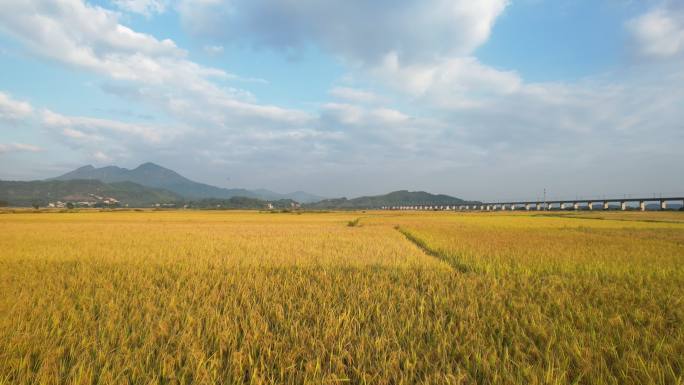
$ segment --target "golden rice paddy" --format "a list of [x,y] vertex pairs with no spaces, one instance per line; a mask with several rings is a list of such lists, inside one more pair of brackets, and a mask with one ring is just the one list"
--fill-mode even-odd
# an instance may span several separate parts
[[684,384],[684,217],[678,213],[596,213],[561,215],[517,213],[407,213],[385,212],[314,213],[208,212],[192,211],[92,212],[62,213],[0,213],[0,384],[649,384]]

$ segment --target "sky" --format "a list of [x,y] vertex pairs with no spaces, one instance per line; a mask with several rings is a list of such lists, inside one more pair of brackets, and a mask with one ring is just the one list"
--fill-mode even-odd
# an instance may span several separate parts
[[281,193],[300,190],[329,197],[381,194],[400,189],[420,190],[479,200],[527,200],[542,196],[564,198],[684,193],[684,1],[673,0],[209,0],[0,0],[0,180],[29,180],[50,178],[84,165],[133,167],[149,161],[172,169],[193,180],[230,188],[267,188]]

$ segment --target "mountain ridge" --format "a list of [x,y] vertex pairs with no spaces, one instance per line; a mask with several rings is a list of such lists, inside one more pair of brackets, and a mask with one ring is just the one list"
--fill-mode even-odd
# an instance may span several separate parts
[[82,201],[89,201],[96,203],[106,198],[114,198],[123,204],[133,207],[143,207],[177,202],[183,200],[180,196],[165,190],[152,188],[126,181],[107,184],[98,180],[82,180],[76,179],[63,181],[58,180],[38,181],[0,181],[0,200],[4,201],[13,206],[30,206],[34,205],[45,206],[52,202],[61,201],[65,202]]
[[477,201],[469,201],[443,194],[434,194],[423,191],[418,191],[398,190],[383,195],[367,196],[363,196],[351,199],[343,198],[328,199],[317,202],[304,205],[305,208],[312,209],[374,209],[402,205],[448,205],[473,204],[481,203]]
[[110,183],[128,181],[148,187],[164,189],[179,195],[186,199],[204,199],[208,198],[227,199],[238,196],[266,200],[274,200],[291,199],[298,202],[307,203],[318,201],[325,198],[301,191],[285,194],[276,193],[265,189],[252,190],[237,188],[232,189],[218,187],[194,181],[174,171],[150,162],[145,162],[133,169],[128,169],[115,166],[108,166],[97,168],[91,165],[86,165],[49,180],[99,180],[106,183]]
[[455,205],[480,202],[469,201],[443,194],[434,194],[423,191],[416,191],[400,190],[381,195],[356,197],[351,199],[345,197],[339,198],[327,199],[302,191],[298,191],[287,194],[280,194],[264,189],[249,190],[245,189],[231,189],[218,187],[193,181],[172,170],[163,167],[151,162],[146,162],[132,169],[128,169],[115,166],[108,166],[97,168],[92,165],[85,165],[48,181],[83,180],[97,180],[106,183],[115,183],[128,182],[155,189],[165,190],[181,198],[178,200],[191,201],[214,199],[223,200],[238,197],[271,201],[279,201],[290,200],[302,203],[304,208],[315,210],[340,209],[370,209],[403,205]]

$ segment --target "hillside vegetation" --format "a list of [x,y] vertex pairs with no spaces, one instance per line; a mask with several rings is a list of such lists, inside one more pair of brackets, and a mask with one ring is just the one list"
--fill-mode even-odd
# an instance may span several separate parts
[[178,195],[165,190],[149,188],[130,182],[106,183],[96,180],[77,180],[61,181],[53,180],[51,181],[0,181],[0,199],[12,206],[27,207],[34,205],[45,206],[48,202],[63,201],[76,201],[92,199],[92,195],[115,198],[125,204],[135,207],[140,206],[150,206],[157,203],[168,203],[175,202],[181,199]]
[[322,200],[322,201],[305,205],[308,209],[377,209],[388,206],[413,205],[458,205],[476,202],[468,202],[461,199],[445,195],[422,192],[412,192],[405,190],[401,190],[382,195],[374,196],[367,196],[351,199],[343,198]]
[[246,197],[234,197],[227,199],[221,199],[209,198],[192,201],[187,201],[183,204],[188,208],[199,209],[212,209],[216,210],[233,209],[270,209],[279,210],[292,209],[297,202],[290,200],[280,200],[267,202],[259,199]]
[[244,197],[265,200],[277,200],[292,199],[301,202],[311,202],[324,199],[315,195],[300,191],[287,194],[279,194],[265,189],[251,190],[236,188],[223,188],[193,181],[172,170],[147,161],[132,170],[115,166],[96,168],[91,165],[82,167],[55,178],[52,180],[98,180],[106,183],[131,182],[144,186],[170,191],[188,200],[215,199],[229,199],[235,197]]

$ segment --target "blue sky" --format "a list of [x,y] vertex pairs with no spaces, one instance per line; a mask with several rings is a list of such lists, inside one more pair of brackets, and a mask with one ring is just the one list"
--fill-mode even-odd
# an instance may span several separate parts
[[470,199],[533,199],[545,188],[556,197],[684,191],[680,169],[684,139],[684,7],[678,1],[486,0],[321,1],[317,0],[6,0],[0,4],[0,179],[41,180],[86,164],[132,167],[151,160],[196,180],[225,187],[266,188],[282,192],[303,190],[327,196],[353,196],[407,189],[447,193]]

